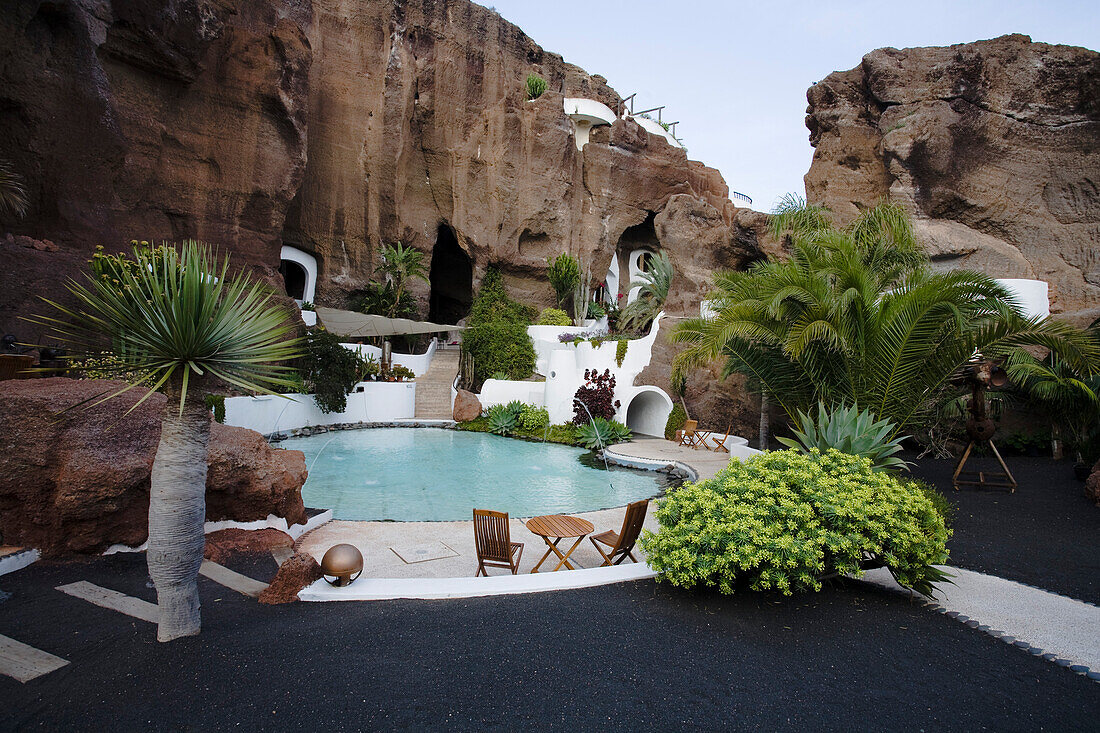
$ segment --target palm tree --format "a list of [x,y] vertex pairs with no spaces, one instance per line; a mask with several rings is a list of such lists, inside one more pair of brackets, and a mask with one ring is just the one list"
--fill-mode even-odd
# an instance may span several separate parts
[[21,176],[14,171],[8,161],[0,159],[0,215],[11,215],[17,218],[23,217],[29,204],[23,180]]
[[392,283],[395,293],[392,306],[386,316],[394,317],[401,303],[408,281],[415,278],[430,282],[428,272],[424,264],[424,254],[412,247],[407,247],[400,242],[395,245],[383,245],[381,251],[382,261],[376,269],[376,273],[384,276]]
[[639,288],[637,295],[624,309],[620,321],[622,330],[643,330],[649,325],[661,310],[669,293],[673,273],[673,269],[668,253],[662,250],[657,255],[650,257],[646,272],[639,273],[639,279],[631,282],[631,288]]
[[757,263],[747,271],[719,273],[711,300],[716,317],[684,321],[672,334],[673,341],[689,344],[674,360],[674,369],[689,369],[719,358],[725,360],[724,374],[744,373],[784,409],[792,421],[817,402],[866,405],[879,418],[893,421],[899,429],[916,421],[929,401],[979,351],[988,357],[1001,357],[1021,345],[1042,345],[1088,375],[1096,371],[1100,352],[1084,332],[1052,319],[1023,319],[1007,291],[985,275],[968,271],[929,272],[901,208],[881,203],[841,230],[829,225],[821,209],[802,206],[797,199],[778,213],[773,226],[790,229],[793,253],[788,261]]
[[161,435],[151,473],[147,563],[159,597],[158,640],[165,641],[199,633],[200,619],[197,574],[203,558],[207,453],[211,416],[203,398],[218,383],[250,392],[273,393],[274,387],[290,387],[291,368],[280,363],[299,356],[288,314],[270,305],[271,290],[242,273],[230,276],[227,259],[219,263],[203,244],[187,240],[178,251],[169,245],[154,249],[135,246],[132,259],[97,253],[87,285],[70,281],[67,287],[77,303],[72,309],[47,300],[59,315],[34,317],[34,321],[48,326],[77,351],[87,354],[109,350],[119,357],[118,371],[137,373],[135,382],[112,393],[101,395],[96,404],[143,385],[151,389],[133,407],[146,401],[157,390],[169,397],[162,415]]
[[1065,433],[1077,463],[1082,461],[1083,447],[1100,421],[1100,377],[1080,374],[1069,363],[1052,353],[1041,359],[1024,349],[1016,349],[1007,356],[1005,364],[1008,377],[1042,413],[1046,413],[1051,422],[1054,452],[1058,458],[1063,433]]

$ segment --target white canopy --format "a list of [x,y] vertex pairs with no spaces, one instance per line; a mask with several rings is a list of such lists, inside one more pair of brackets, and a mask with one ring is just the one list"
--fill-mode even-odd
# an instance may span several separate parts
[[337,335],[352,337],[382,337],[411,334],[446,332],[465,328],[461,326],[440,324],[397,318],[392,318],[324,307],[316,307],[318,317],[327,330]]

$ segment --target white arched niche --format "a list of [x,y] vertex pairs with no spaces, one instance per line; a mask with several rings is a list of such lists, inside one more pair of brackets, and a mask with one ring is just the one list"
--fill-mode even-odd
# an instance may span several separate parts
[[316,257],[289,245],[282,245],[280,270],[284,275],[284,280],[289,280],[288,275],[292,268],[296,268],[304,273],[304,284],[299,292],[296,287],[292,293],[288,282],[288,294],[300,305],[304,302],[314,302],[318,270]]
[[671,398],[662,389],[652,386],[644,386],[637,389],[627,406],[625,424],[636,434],[663,438],[666,424],[673,405]]

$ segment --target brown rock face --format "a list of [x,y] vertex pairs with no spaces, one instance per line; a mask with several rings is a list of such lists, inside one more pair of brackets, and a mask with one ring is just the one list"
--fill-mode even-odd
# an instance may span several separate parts
[[1081,48],[1033,43],[1027,36],[1016,35],[948,47],[873,51],[853,70],[834,73],[808,90],[808,125],[816,154],[806,178],[807,200],[829,206],[841,220],[850,220],[860,208],[888,195],[914,212],[918,228],[937,266],[978,269],[994,276],[1044,279],[1050,283],[1052,310],[1083,321],[1100,313],[1100,115],[1100,53]]
[[298,600],[297,595],[299,591],[322,577],[322,569],[315,559],[311,555],[304,553],[296,553],[281,565],[275,577],[266,589],[262,591],[258,599],[260,603],[269,604],[281,604],[288,603]]
[[[0,381],[0,528],[5,542],[35,547],[48,555],[100,552],[116,542],[134,547],[146,541],[150,472],[160,434],[160,414],[166,399],[158,393],[127,415],[142,393],[136,389],[98,406],[68,409],[80,402],[123,386],[118,382],[55,378]],[[207,481],[207,520],[254,521],[275,514],[294,524],[306,521],[300,490],[307,474],[302,452],[273,449],[255,432],[213,424],[210,441],[210,470]]]
[[253,555],[264,554],[278,548],[293,548],[294,541],[287,533],[271,528],[256,530],[247,530],[236,528],[231,528],[207,534],[204,552],[204,558],[217,563],[224,563],[237,554]]
[[[422,316],[448,324],[462,317],[487,265],[500,265],[513,296],[540,307],[554,302],[545,274],[547,257],[568,250],[590,265],[594,284],[602,280],[611,260],[641,246],[670,250],[678,272],[669,309],[672,315],[695,314],[713,267],[740,267],[769,249],[759,215],[733,207],[721,175],[628,120],[597,128],[580,151],[562,97],[586,97],[616,106],[620,96],[603,80],[546,51],[496,13],[466,0],[424,0],[375,2],[262,0],[242,5],[183,0],[165,4],[106,0],[93,6],[17,0],[0,17],[9,63],[0,67],[0,135],[16,169],[30,182],[31,209],[23,221],[0,221],[0,228],[57,244],[55,253],[0,242],[14,265],[0,274],[0,328],[32,341],[43,335],[17,317],[40,308],[34,296],[64,297],[63,276],[79,273],[96,243],[118,250],[131,239],[202,238],[277,283],[280,245],[290,244],[317,256],[319,271],[317,302],[340,307],[371,277],[379,244],[404,241],[429,255],[433,282],[414,284]],[[546,78],[550,89],[536,101],[525,100],[525,78],[532,73]]]
[[475,419],[480,416],[482,409],[481,403],[476,395],[469,391],[460,389],[457,393],[454,404],[453,413],[453,419],[457,422],[464,422]]

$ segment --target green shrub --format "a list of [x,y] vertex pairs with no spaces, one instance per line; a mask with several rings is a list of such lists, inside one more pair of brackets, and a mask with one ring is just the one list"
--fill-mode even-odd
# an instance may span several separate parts
[[225,420],[225,395],[219,395],[207,394],[204,398],[206,406],[212,411],[215,422],[224,424]]
[[815,448],[823,452],[832,448],[844,453],[868,457],[874,470],[893,469],[908,469],[909,464],[894,455],[902,450],[902,441],[908,436],[890,437],[896,433],[896,425],[887,420],[875,421],[875,417],[869,410],[859,411],[858,405],[836,407],[829,411],[823,403],[819,403],[816,419],[798,410],[801,431],[792,426],[795,439],[780,437],[776,438],[786,446],[807,452]]
[[610,421],[600,417],[596,417],[590,422],[576,427],[576,441],[581,445],[592,450],[610,445],[627,441],[632,437],[632,432],[624,425],[615,421]]
[[124,357],[108,352],[104,352],[97,355],[92,355],[68,359],[67,364],[69,372],[69,376],[81,379],[101,379],[120,380],[135,384],[142,375],[135,369],[131,369]]
[[501,371],[512,379],[526,379],[534,370],[536,358],[533,345],[526,331],[534,316],[533,309],[508,298],[501,273],[494,267],[489,267],[484,275],[477,295],[474,300],[463,336],[463,347],[474,358],[474,387],[479,389],[484,380]]
[[885,564],[900,584],[927,595],[947,576],[932,566],[946,562],[948,533],[943,518],[923,491],[908,485],[889,473],[872,471],[869,459],[830,450],[823,454],[813,448],[808,454],[793,450],[765,452],[744,463],[735,458],[716,477],[672,489],[657,504],[658,533],[645,532],[641,541],[649,563],[666,582],[685,587],[714,587],[727,594],[742,586],[758,591],[777,590],[787,595],[797,591],[819,590],[823,579],[834,574],[861,575],[864,562]]
[[945,526],[950,531],[954,519],[956,508],[954,504],[931,484],[919,479],[908,477],[897,477],[902,484],[912,489],[921,491],[933,505],[944,521]]
[[489,378],[499,380],[509,380],[508,374],[504,371],[496,371],[491,374]]
[[490,432],[504,436],[510,435],[515,430],[517,423],[517,419],[515,413],[501,405],[497,405],[489,410],[488,416]]
[[402,365],[393,365],[390,370],[390,375],[396,378],[411,381],[415,379],[416,375],[412,370]]
[[682,406],[677,402],[672,409],[667,419],[664,434],[665,440],[673,440],[677,431],[681,430],[687,418],[686,412]]
[[546,428],[549,424],[549,414],[547,409],[533,405],[525,405],[518,418],[521,426],[526,430],[541,430]]
[[[578,259],[566,253],[561,253],[554,259],[547,258],[548,269],[547,276],[554,291],[558,307],[562,308],[572,295],[580,280],[581,274]],[[567,322],[563,324],[546,324],[549,325],[571,325],[572,321],[566,315]]]
[[526,79],[526,92],[528,100],[533,100],[538,98],[547,91],[548,87],[547,81],[538,75],[533,74],[529,74]]
[[627,353],[629,341],[628,339],[621,339],[617,341],[616,354],[616,358],[615,356],[617,366],[621,368]]
[[318,407],[325,413],[338,413],[346,410],[346,398],[357,382],[361,381],[364,370],[364,362],[358,353],[342,346],[337,336],[323,329],[314,329],[307,332],[304,342],[304,353],[299,361],[298,368],[306,391],[314,395]]
[[556,326],[572,326],[572,321],[568,314],[563,310],[555,308],[547,308],[542,310],[537,319],[537,325]]
[[608,313],[600,302],[591,301],[588,306],[587,313],[587,318],[597,320],[604,317]]

